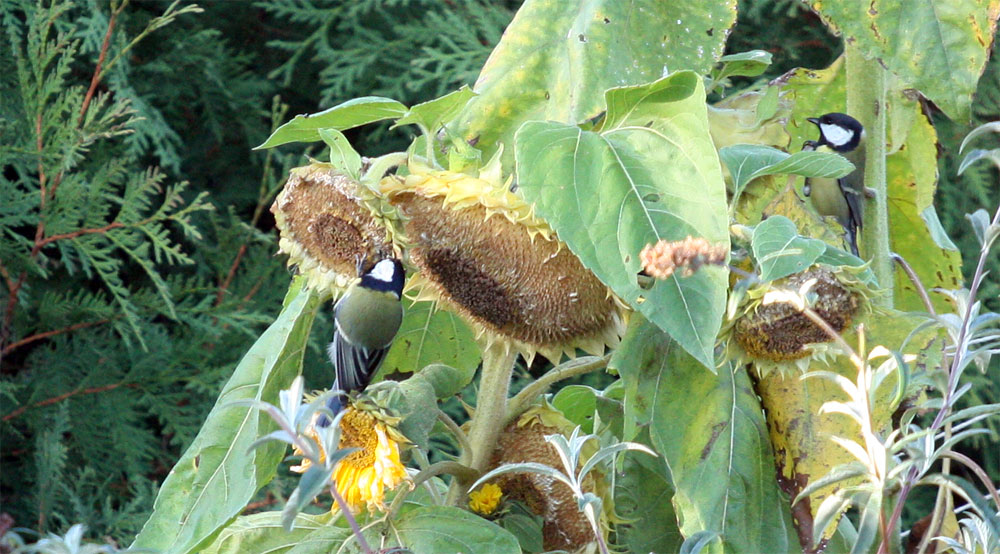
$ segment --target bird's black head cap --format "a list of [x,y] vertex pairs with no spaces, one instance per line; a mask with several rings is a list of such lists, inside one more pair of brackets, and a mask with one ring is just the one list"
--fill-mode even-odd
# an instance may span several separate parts
[[361,281],[360,286],[372,290],[383,292],[390,292],[396,295],[397,298],[401,297],[405,279],[405,271],[402,264],[399,259],[393,258],[383,258],[377,262],[361,275]]
[[820,139],[817,144],[825,145],[838,152],[848,152],[857,148],[863,137],[864,129],[860,122],[854,118],[844,113],[832,112],[817,118],[807,118],[808,121],[818,126],[820,131]]

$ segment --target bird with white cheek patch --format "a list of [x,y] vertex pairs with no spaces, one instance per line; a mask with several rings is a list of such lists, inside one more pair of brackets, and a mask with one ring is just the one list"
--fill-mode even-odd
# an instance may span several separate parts
[[810,197],[813,206],[820,215],[835,217],[845,231],[845,239],[852,253],[859,257],[858,244],[858,234],[862,227],[865,189],[864,184],[864,174],[865,156],[863,145],[865,135],[863,127],[856,119],[846,114],[833,112],[817,118],[807,118],[808,121],[818,126],[820,133],[819,141],[809,141],[803,146],[803,150],[832,151],[841,154],[855,165],[855,169],[848,175],[839,179],[823,178],[810,178],[806,180],[805,194]]
[[[401,324],[403,313],[401,298],[405,277],[405,271],[400,261],[394,258],[385,258],[377,262],[370,270],[362,273],[359,281],[351,285],[334,307],[335,331],[334,337],[328,348],[328,353],[335,369],[335,379],[333,388],[347,393],[364,391],[384,359]],[[333,413],[337,414],[343,406],[339,395],[332,398],[328,405]],[[317,423],[322,426],[328,425],[329,421],[325,416]]]

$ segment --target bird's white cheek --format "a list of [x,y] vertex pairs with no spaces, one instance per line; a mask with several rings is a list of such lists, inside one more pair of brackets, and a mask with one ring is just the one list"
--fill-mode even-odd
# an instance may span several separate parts
[[853,131],[844,128],[837,125],[821,124],[820,127],[823,135],[829,143],[835,146],[841,146],[848,143],[853,137]]

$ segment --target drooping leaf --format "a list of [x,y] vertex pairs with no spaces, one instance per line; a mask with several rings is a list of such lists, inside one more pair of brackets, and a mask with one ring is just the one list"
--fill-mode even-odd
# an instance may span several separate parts
[[407,113],[407,107],[392,99],[380,97],[362,97],[347,101],[318,113],[298,115],[274,131],[266,141],[254,149],[265,149],[293,142],[315,142],[321,140],[318,129],[331,128],[341,131],[369,123],[389,119],[397,118]]
[[[406,510],[386,527],[379,525],[367,526],[363,533],[370,545],[378,545],[385,549],[401,547],[415,553],[459,552],[467,554],[520,554],[521,550],[516,537],[499,526],[468,511],[453,507],[435,505]],[[350,534],[350,530],[337,527],[328,527],[309,534],[288,554],[326,554],[331,552],[354,553],[362,552],[356,541]],[[389,532],[383,535],[383,529]]]
[[282,312],[245,355],[220,394],[216,403],[194,441],[175,465],[161,487],[156,499],[153,512],[134,542],[133,547],[154,549],[172,553],[197,552],[202,544],[213,537],[224,525],[239,514],[257,491],[272,479],[286,448],[283,443],[269,442],[249,452],[248,447],[258,438],[273,430],[276,426],[267,415],[253,408],[232,404],[237,400],[250,399],[278,404],[278,390],[286,387],[300,371],[305,344],[320,301],[319,294],[301,290],[302,279],[296,279],[289,290]]
[[708,71],[722,54],[728,30],[735,22],[735,0],[698,4],[680,2],[599,0],[584,2],[568,2],[561,0],[527,0],[521,7],[483,68],[474,88],[478,94],[451,125],[464,140],[476,143],[488,159],[499,143],[504,143],[508,164],[514,133],[524,121],[549,120],[575,124],[597,116],[605,107],[604,91],[613,87],[648,82],[674,71],[689,69],[702,74]]
[[838,178],[847,175],[854,169],[854,165],[841,156],[833,153],[812,151],[801,151],[790,154],[768,146],[743,144],[725,147],[719,150],[720,157],[727,166],[733,178],[735,190],[739,193],[749,181],[761,176],[776,174],[791,174],[809,177],[821,177]]
[[271,511],[236,518],[232,523],[224,528],[213,541],[201,551],[205,554],[238,554],[250,552],[266,552],[276,554],[287,552],[313,531],[328,526],[329,514],[320,515],[298,514],[292,531],[287,531],[282,527],[281,512]]
[[318,131],[320,137],[327,145],[330,149],[330,163],[336,168],[341,170],[355,180],[359,179],[362,162],[361,157],[354,149],[349,142],[345,135],[336,129],[330,128],[325,128]]
[[443,122],[454,117],[476,94],[466,85],[457,90],[435,99],[412,106],[407,112],[394,123],[393,127],[409,124],[414,124],[422,127],[433,135],[439,129]]
[[[775,468],[763,414],[746,372],[725,367],[716,374],[706,371],[665,334],[649,323],[639,320],[630,330],[629,336],[619,349],[627,348],[632,351],[622,355],[617,366],[627,384],[627,407],[649,422],[650,437],[657,450],[666,460],[675,492],[673,503],[679,519],[681,532],[688,537],[703,531],[719,533],[727,552],[790,552],[798,549],[787,501],[780,493],[774,478]],[[718,551],[718,543],[714,543],[709,550]]]
[[[915,101],[906,107],[918,112],[903,149],[887,158],[887,172],[890,243],[893,252],[903,257],[914,270],[927,291],[935,288],[955,289],[962,287],[961,255],[941,226],[934,208],[934,196],[937,186],[937,139],[935,130],[928,119],[919,112],[920,106]],[[921,311],[925,309],[923,302],[914,285],[901,269],[895,272],[895,308],[905,311]],[[937,310],[949,309],[949,301],[938,295],[931,295]]]
[[[516,136],[517,179],[520,191],[580,259],[618,295],[665,330],[707,367],[713,367],[713,349],[724,306],[726,283],[724,272],[714,267],[703,268],[692,276],[657,281],[649,291],[639,287],[636,276],[640,268],[639,253],[643,247],[660,239],[679,240],[689,236],[703,237],[714,243],[728,242],[725,192],[718,159],[708,132],[701,78],[691,72],[681,72],[640,88],[640,100],[597,133],[554,122],[527,122]],[[660,95],[658,90],[692,89],[690,96]],[[609,97],[624,93],[610,90]]]
[[867,58],[877,58],[891,71],[902,78],[906,84],[922,91],[951,118],[965,120],[969,118],[971,100],[980,76],[984,70],[995,34],[1000,5],[996,0],[951,0],[944,2],[929,0],[874,0],[870,2],[815,2],[812,7],[857,45]]
[[[653,457],[639,453],[624,455],[623,467],[615,487],[615,510],[627,523],[615,527],[621,539],[621,544],[629,552],[677,552],[684,539],[679,529],[672,501],[674,492],[666,463],[662,457]],[[639,442],[648,443],[648,435]]]
[[391,373],[411,373],[433,363],[439,363],[463,370],[474,370],[480,361],[480,351],[468,326],[456,315],[446,310],[435,310],[432,302],[414,302],[404,299],[404,319],[376,379]]
[[827,245],[818,239],[807,238],[799,235],[794,223],[784,216],[772,216],[755,227],[751,244],[754,257],[760,269],[760,280],[771,281],[806,270],[810,266],[825,252]]

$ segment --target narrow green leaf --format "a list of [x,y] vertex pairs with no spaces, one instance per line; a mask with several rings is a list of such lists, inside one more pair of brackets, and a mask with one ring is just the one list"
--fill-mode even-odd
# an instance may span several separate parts
[[228,522],[238,515],[261,487],[271,480],[286,449],[284,443],[269,443],[248,453],[248,447],[259,437],[272,431],[275,426],[268,416],[257,409],[233,404],[233,400],[254,399],[277,404],[279,390],[287,386],[300,371],[305,344],[320,301],[315,293],[300,290],[301,279],[296,279],[289,291],[283,311],[248,351],[223,389],[216,403],[194,441],[174,467],[160,488],[152,514],[133,544],[133,548],[145,548],[174,553],[197,552],[200,545],[209,540]]
[[[727,285],[724,271],[710,266],[688,277],[673,276],[656,282],[649,291],[639,287],[636,276],[641,268],[639,254],[643,247],[660,239],[679,240],[689,236],[703,237],[714,243],[728,242],[725,190],[716,153],[709,134],[701,81],[684,71],[648,85],[651,94],[616,118],[613,127],[600,134],[553,122],[527,122],[518,132],[515,142],[519,190],[583,262],[620,297],[657,324],[707,367],[714,367],[713,350],[724,307]],[[655,94],[657,90],[673,90],[671,83],[693,82],[695,92],[687,97]]]
[[330,161],[331,165],[352,177],[355,181],[359,179],[362,162],[361,157],[353,148],[346,137],[338,130],[331,128],[318,129],[319,136],[330,149]]
[[315,142],[321,140],[318,130],[329,128],[341,131],[369,123],[389,119],[397,118],[407,113],[407,106],[388,98],[368,96],[350,100],[328,109],[314,114],[298,115],[275,130],[265,142],[254,149],[256,150],[270,148],[292,142]]
[[960,154],[965,151],[966,146],[973,140],[987,133],[1000,133],[1000,121],[993,121],[995,122],[990,122],[980,125],[968,133],[961,143],[959,152]]
[[477,94],[464,84],[460,89],[435,99],[412,106],[407,112],[394,123],[393,128],[408,124],[414,124],[420,126],[432,135],[437,132],[443,122],[452,118]]
[[982,159],[986,159],[992,162],[996,167],[1000,168],[1000,149],[984,150],[986,149],[976,149],[969,152],[962,160],[957,173],[960,175],[972,164]]
[[752,50],[750,51],[722,56],[719,60],[723,65],[719,72],[719,78],[731,76],[748,76],[753,77],[762,74],[772,62],[772,53],[761,50]]
[[764,281],[773,281],[805,270],[814,263],[827,248],[825,242],[799,235],[794,222],[783,216],[772,216],[755,227],[751,243],[754,257],[760,268],[760,279]]

